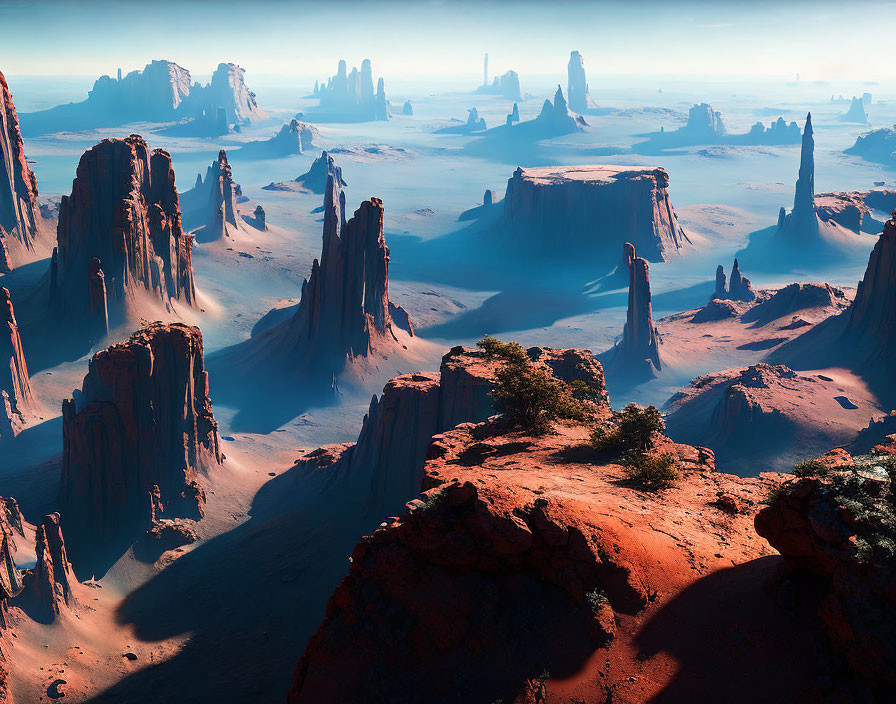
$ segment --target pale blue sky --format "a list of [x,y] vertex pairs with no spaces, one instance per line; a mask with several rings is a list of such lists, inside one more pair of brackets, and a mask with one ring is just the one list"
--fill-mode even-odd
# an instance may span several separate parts
[[573,48],[584,54],[589,75],[626,74],[689,76],[802,76],[803,80],[891,80],[894,74],[888,41],[896,29],[894,3],[817,0],[813,2],[557,2],[314,2],[201,0],[85,1],[80,2],[0,0],[0,25],[3,35],[0,68],[5,74],[96,75],[137,69],[156,57],[170,59],[190,69],[196,76],[208,74],[220,60],[236,61],[252,73],[291,76],[328,76],[343,56],[352,65],[369,56],[374,62],[374,74],[394,77],[481,75],[482,52],[489,51],[493,73],[511,68],[528,75],[559,73]]

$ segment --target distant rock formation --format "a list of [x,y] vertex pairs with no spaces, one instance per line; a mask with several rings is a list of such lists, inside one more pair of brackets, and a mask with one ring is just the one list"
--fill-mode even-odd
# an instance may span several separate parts
[[167,306],[172,298],[192,307],[196,298],[192,264],[192,240],[182,229],[180,208],[170,154],[158,148],[150,153],[145,140],[136,134],[124,139],[106,139],[84,153],[80,160],[70,196],[62,197],[57,234],[57,246],[51,263],[50,282],[50,309],[72,321],[84,320],[96,302],[91,303],[91,261],[98,258],[104,276],[110,325],[118,325],[127,318],[127,309],[137,294],[145,294],[158,303]]
[[207,170],[205,181],[199,173],[194,188],[181,194],[180,199],[183,212],[183,220],[190,231],[202,228],[196,235],[198,241],[214,241],[229,236],[238,226],[237,198],[241,193],[241,187],[234,182],[231,167],[228,161],[226,152],[222,149]]
[[199,520],[204,515],[205,491],[199,479],[223,461],[209,395],[208,375],[204,368],[202,337],[200,329],[181,324],[153,323],[135,333],[126,343],[116,344],[93,355],[81,389],[62,404],[63,444],[60,496],[66,518],[69,539],[80,548],[78,553],[90,555],[95,547],[120,547],[129,545],[144,531],[152,528],[152,515]]
[[821,284],[813,283],[794,283],[780,289],[770,298],[753,307],[742,316],[742,322],[756,322],[761,326],[789,315],[813,308],[828,308],[834,311],[844,308],[848,305],[848,300],[843,290],[826,283]]
[[[543,105],[542,110],[538,117],[531,121],[537,127],[539,132],[548,137],[580,132],[588,125],[582,117],[569,110],[561,89],[559,85],[552,104],[547,98]],[[521,123],[512,129],[521,128],[530,123]]]
[[410,100],[406,100],[403,106],[402,110],[402,114],[406,116],[413,116],[413,108],[412,104]]
[[853,146],[845,150],[844,153],[861,157],[867,161],[889,165],[896,164],[896,128],[880,128],[860,135]]
[[507,124],[510,125],[520,122],[520,117],[518,105],[515,101],[513,108],[511,112],[507,117]]
[[504,215],[494,236],[512,242],[511,256],[537,257],[542,264],[554,261],[572,262],[594,271],[595,266],[611,267],[624,243],[631,243],[642,257],[651,261],[663,261],[691,244],[678,221],[668,195],[669,176],[664,169],[607,165],[517,168],[509,180],[504,200]]
[[785,239],[794,244],[798,243],[809,244],[817,238],[819,233],[818,222],[814,207],[814,140],[811,119],[811,113],[808,112],[805,126],[803,131],[799,175],[796,183],[793,210],[784,217],[783,224],[778,228],[777,237]]
[[[487,357],[480,349],[454,347],[444,356],[438,373],[418,373],[401,375],[389,381],[379,398],[374,396],[356,442],[326,446],[308,453],[296,463],[301,471],[315,474],[327,483],[342,482],[345,489],[364,497],[369,515],[374,520],[399,512],[407,501],[415,497],[421,490],[422,471],[425,461],[439,451],[433,436],[463,423],[484,421],[495,413],[490,393],[501,361]],[[600,406],[605,409],[609,407],[603,371],[597,359],[587,350],[568,349],[558,350],[534,347],[527,351],[534,362],[550,371],[554,377],[566,382],[581,381],[601,391]]]
[[407,312],[390,302],[388,295],[388,272],[389,254],[383,234],[384,208],[380,199],[372,198],[363,202],[347,222],[344,215],[345,197],[331,173],[328,178],[324,201],[323,244],[321,258],[314,260],[310,276],[302,284],[301,299],[293,315],[221,355],[243,369],[252,367],[283,382],[313,377],[314,383],[332,388],[335,378],[353,362],[361,363],[393,353],[399,356],[414,333],[409,321],[403,330],[399,323],[408,320]]
[[490,94],[499,95],[509,100],[518,101],[522,100],[519,77],[516,71],[509,70],[501,76],[495,77],[492,84],[485,83],[481,86],[477,88],[476,92],[482,94]]
[[727,135],[727,131],[720,113],[716,111],[707,103],[696,104],[689,109],[687,125],[683,128],[685,130],[696,138],[704,138],[710,140]]
[[485,119],[480,117],[477,108],[473,107],[469,111],[466,123],[447,126],[436,130],[436,134],[466,134],[485,131],[487,127]]
[[812,591],[822,591],[813,601],[825,632],[836,651],[860,683],[868,701],[885,701],[896,684],[896,598],[889,587],[892,558],[877,547],[888,540],[880,522],[863,518],[890,510],[888,502],[894,491],[893,480],[863,470],[841,448],[834,459],[824,455],[818,460],[851,478],[854,486],[828,478],[804,477],[786,483],[755,519],[755,528],[784,558],[785,578],[799,580],[806,572],[816,576]]
[[262,231],[267,230],[266,219],[266,214],[262,205],[258,204],[254,212],[254,226],[258,229]]
[[9,291],[5,288],[0,288],[0,439],[7,439],[17,434],[25,425],[34,402],[27,365]]
[[243,69],[232,63],[219,63],[209,84],[191,83],[190,71],[170,61],[159,60],[150,62],[142,71],[133,71],[117,80],[106,75],[99,78],[85,101],[57,106],[51,109],[22,115],[25,133],[38,135],[61,130],[76,130],[118,126],[134,122],[165,122],[178,120],[185,121],[175,129],[175,133],[208,136],[208,130],[220,131],[219,107],[224,109],[224,120],[229,124],[245,124],[266,116],[257,106],[255,94],[245,86]]
[[17,113],[5,78],[0,71],[0,273],[9,272],[13,266],[13,255],[18,254],[18,249],[33,250],[38,233],[38,222],[40,214],[37,204],[38,187],[36,179],[26,160]]
[[854,123],[867,124],[868,120],[865,110],[865,105],[862,99],[860,98],[853,97],[849,108],[846,113],[841,116],[841,120]]
[[801,132],[797,123],[792,120],[789,124],[780,116],[776,121],[771,122],[767,129],[761,121],[757,121],[751,128],[746,137],[745,143],[771,145],[798,143],[801,139]]
[[660,339],[653,320],[648,265],[645,259],[634,256],[630,268],[627,316],[621,339],[613,348],[601,356],[611,382],[618,379],[623,383],[637,383],[653,377],[663,369],[659,348]]
[[569,106],[571,110],[577,113],[584,114],[590,109],[596,107],[590,95],[584,67],[584,59],[578,51],[572,51],[568,64],[568,86],[567,91]]
[[267,159],[287,157],[303,153],[307,149],[316,148],[315,139],[319,138],[319,132],[315,127],[307,123],[293,119],[287,124],[283,125],[278,133],[269,139],[246,142],[240,149],[231,151],[231,158]]
[[756,296],[752,288],[750,280],[743,276],[740,270],[737,259],[735,258],[730,277],[730,284],[726,284],[726,277],[723,266],[719,265],[716,272],[716,286],[712,298],[722,300],[746,301],[746,302],[754,300]]
[[364,59],[361,65],[361,71],[354,67],[351,72],[347,74],[347,63],[343,60],[339,61],[337,73],[329,78],[326,84],[316,84],[313,96],[319,99],[319,106],[312,111],[320,120],[358,122],[387,120],[389,116],[383,78],[378,78],[376,94],[373,89],[372,66],[369,59]]
[[814,200],[815,212],[821,222],[825,223],[832,222],[856,233],[866,232],[877,235],[883,228],[883,222],[874,217],[873,210],[884,211],[888,216],[896,207],[896,192],[887,190],[836,192],[817,194]]
[[263,187],[264,190],[289,191],[307,190],[313,193],[324,194],[327,187],[328,178],[332,176],[334,184],[339,192],[347,185],[342,176],[341,167],[337,166],[333,157],[325,149],[319,157],[314,160],[307,172],[297,177],[294,181],[271,183]]
[[36,528],[36,563],[29,578],[30,586],[36,601],[45,612],[55,616],[60,614],[62,610],[75,604],[73,589],[76,579],[69,561],[60,523],[60,513],[53,513],[44,516],[41,522]]

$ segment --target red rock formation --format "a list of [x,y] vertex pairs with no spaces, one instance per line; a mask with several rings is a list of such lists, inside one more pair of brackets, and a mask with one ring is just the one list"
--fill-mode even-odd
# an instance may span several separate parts
[[865,202],[862,194],[858,192],[849,192],[847,193],[825,193],[816,195],[814,200],[816,213],[822,222],[832,221],[854,232],[862,232],[865,218],[871,214],[871,209]]
[[761,325],[766,325],[773,321],[800,311],[817,308],[826,308],[836,312],[848,305],[848,300],[843,290],[826,283],[822,284],[808,283],[793,283],[778,290],[769,299],[758,304],[745,313],[742,318],[743,322],[755,322]]
[[[585,458],[586,429],[562,428],[557,435],[534,437],[519,434],[491,437],[485,426],[463,425],[436,438],[424,471],[424,487],[430,487],[403,518],[390,518],[355,547],[349,572],[330,598],[324,620],[298,664],[288,703],[336,701],[401,701],[410,691],[430,702],[606,702],[644,702],[682,689],[684,679],[698,677],[690,692],[712,680],[714,696],[727,701],[754,696],[772,680],[785,700],[806,685],[790,663],[743,690],[744,678],[710,673],[732,656],[742,663],[771,660],[806,634],[786,634],[783,617],[762,600],[765,569],[727,581],[732,564],[748,563],[771,552],[753,531],[752,516],[772,480],[739,478],[711,472],[711,454],[694,449],[661,440],[662,449],[680,458],[683,475],[677,486],[656,497],[630,489],[619,466]],[[710,662],[695,662],[693,643],[712,640]],[[737,641],[710,636],[730,628],[741,634]],[[734,499],[722,506],[718,494]]]
[[26,160],[18,118],[5,77],[0,71],[0,272],[9,271],[11,267],[9,249],[15,239],[17,245],[29,250],[33,249],[38,230],[37,181]]
[[208,375],[205,370],[200,329],[180,324],[153,323],[134,334],[127,343],[114,345],[93,356],[81,391],[76,391],[72,399],[63,402],[63,462],[60,494],[71,539],[90,544],[132,541],[138,531],[147,528],[151,518],[149,495],[156,485],[164,500],[165,516],[201,519],[205,498],[199,477],[222,461],[217,432],[208,392]]
[[[381,398],[373,397],[356,443],[327,446],[307,454],[296,463],[306,471],[321,471],[323,482],[345,481],[346,490],[367,497],[368,512],[375,520],[397,510],[420,491],[421,474],[432,436],[462,423],[484,421],[495,412],[490,395],[495,375],[501,363],[484,355],[482,350],[456,347],[444,356],[438,373],[417,373],[398,376],[386,384]],[[567,382],[584,381],[592,388],[600,390],[600,403],[604,408],[610,405],[605,391],[603,371],[597,359],[586,350],[531,348],[528,353],[538,364],[543,365],[557,378]]]
[[8,437],[20,431],[26,420],[26,414],[34,402],[26,361],[9,291],[5,288],[0,288],[0,438]]
[[646,260],[637,256],[632,262],[630,270],[627,317],[621,340],[609,351],[605,354],[605,364],[610,372],[611,381],[615,381],[617,377],[625,383],[640,381],[654,376],[663,368],[659,349],[660,339],[653,321],[648,266]]
[[896,684],[896,598],[892,584],[892,550],[888,557],[880,552],[878,541],[887,539],[880,521],[873,517],[875,511],[892,514],[892,481],[866,472],[852,473],[850,456],[841,450],[838,462],[826,464],[844,469],[844,474],[823,479],[806,477],[785,484],[772,502],[755,517],[755,525],[758,533],[783,555],[787,568],[793,572],[808,571],[819,575],[824,585],[824,595],[817,612],[833,645],[862,683],[863,701],[888,701]]
[[133,135],[125,139],[106,139],[82,155],[70,196],[63,196],[57,232],[57,251],[51,267],[51,307],[71,319],[86,317],[90,308],[88,277],[91,259],[100,259],[104,269],[110,323],[117,324],[126,318],[127,300],[143,290],[165,305],[171,297],[193,306],[195,295],[191,255],[192,241],[182,230],[179,202],[170,155],[159,148],[150,154],[144,138]]
[[8,600],[19,595],[23,589],[22,575],[15,562],[14,555],[18,550],[17,539],[25,538],[24,520],[15,499],[0,497],[0,631],[8,627],[7,614]]
[[726,300],[743,301],[747,302],[755,300],[756,296],[751,284],[750,280],[743,276],[740,270],[737,258],[735,258],[730,277],[730,283],[726,284],[726,277],[722,265],[719,265],[716,272],[716,287],[712,299]]
[[36,562],[31,578],[31,588],[37,601],[47,612],[58,615],[64,606],[72,606],[75,602],[72,586],[76,581],[68,557],[60,523],[60,513],[52,513],[44,516],[36,531]]
[[601,165],[517,169],[508,183],[504,201],[503,228],[512,239],[514,248],[540,257],[542,261],[569,260],[594,266],[594,262],[613,262],[624,243],[630,242],[642,257],[650,261],[663,261],[691,243],[680,226],[670,201],[667,189],[669,182],[668,174],[661,168],[654,169]]

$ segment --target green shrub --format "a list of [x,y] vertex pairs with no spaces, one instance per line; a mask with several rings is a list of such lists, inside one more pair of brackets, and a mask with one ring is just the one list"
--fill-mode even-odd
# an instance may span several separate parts
[[608,450],[617,449],[622,452],[634,452],[642,454],[653,448],[654,444],[653,438],[654,434],[663,430],[665,426],[660,412],[653,405],[645,407],[634,404],[630,404],[621,411],[614,412],[611,420],[596,427],[592,432],[591,441],[596,448],[602,450]]
[[793,467],[792,474],[798,477],[813,477],[824,478],[830,476],[832,471],[829,466],[817,459],[809,459],[800,462]]
[[658,455],[649,455],[639,452],[632,452],[625,456],[623,463],[627,477],[632,482],[643,489],[654,491],[671,485],[679,476],[676,459],[671,453],[665,453]]
[[477,342],[477,346],[488,356],[494,358],[498,358],[504,361],[525,366],[532,363],[529,356],[521,345],[516,342],[505,342],[487,335]]
[[597,403],[601,402],[603,398],[604,388],[599,380],[574,380],[570,385],[574,397],[579,400]]
[[574,398],[568,385],[552,376],[549,371],[530,363],[526,366],[508,362],[497,372],[491,394],[499,411],[503,412],[510,422],[534,433],[543,433],[549,431],[553,422],[562,419],[585,421],[590,415],[590,409],[580,401]]

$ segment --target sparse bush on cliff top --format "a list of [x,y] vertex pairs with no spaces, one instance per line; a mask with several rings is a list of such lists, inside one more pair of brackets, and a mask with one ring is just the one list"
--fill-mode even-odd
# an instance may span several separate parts
[[817,459],[809,459],[800,462],[793,467],[792,474],[798,477],[815,477],[824,478],[830,475],[832,471],[828,465]]
[[639,452],[631,452],[624,457],[623,464],[628,479],[642,489],[653,491],[670,486],[679,476],[675,457],[670,453],[665,453],[658,455],[650,455]]
[[557,379],[545,368],[533,363],[521,346],[514,342],[505,342],[486,336],[477,344],[488,356],[501,359],[504,363],[496,374],[491,395],[499,411],[503,413],[511,423],[534,433],[548,432],[553,422],[563,419],[583,421],[590,417],[592,411],[586,404],[574,397],[569,384]]
[[654,406],[641,406],[632,403],[626,406],[622,411],[614,412],[611,419],[597,426],[592,433],[591,440],[593,445],[599,450],[610,450],[617,449],[622,452],[634,452],[643,454],[654,446],[653,438],[655,433],[661,432],[665,427],[661,414]]

